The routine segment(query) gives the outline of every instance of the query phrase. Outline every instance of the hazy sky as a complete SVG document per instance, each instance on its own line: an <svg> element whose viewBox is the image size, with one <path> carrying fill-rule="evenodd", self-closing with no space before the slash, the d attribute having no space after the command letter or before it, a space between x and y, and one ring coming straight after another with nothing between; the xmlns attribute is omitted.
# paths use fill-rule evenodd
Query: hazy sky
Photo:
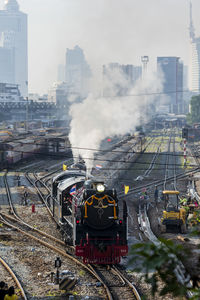
<svg viewBox="0 0 200 300"><path fill-rule="evenodd" d="M111 62L117 62L125 64L133 64L140 65L141 55L149 55L152 67L155 67L157 56L180 56L183 60L185 64L189 64L189 38L188 34L189 18L189 0L74 0L17 0L20 6L20 10L28 14L29 24L29 86L30 92L46 93L56 79L57 75L57 64L64 63L66 48L73 48L76 44L83 48L86 58L93 69L100 69L102 65ZM200 20L199 16L200 6L200 0L193 0L193 10L194 22L197 34L200 34ZM0 0L0 6L3 7L4 0Z"/></svg>

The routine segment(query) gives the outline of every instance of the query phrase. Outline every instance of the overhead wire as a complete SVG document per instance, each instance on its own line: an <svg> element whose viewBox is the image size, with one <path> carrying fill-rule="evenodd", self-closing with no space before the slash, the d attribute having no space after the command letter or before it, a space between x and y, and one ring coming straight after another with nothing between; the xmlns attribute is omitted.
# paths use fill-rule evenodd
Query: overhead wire
<svg viewBox="0 0 200 300"><path fill-rule="evenodd" d="M142 152L140 151L135 151L133 150L129 151L115 150L105 149L107 150L91 148L81 147L67 146L65 147L59 147L59 149L71 149L80 150L93 151L99 153L115 153L130 154L134 153L139 154ZM23 142L19 142L19 144L26 145L31 145L38 146L36 145L50 147L46 144L30 143ZM185 155L183 154L179 154L169 153L170 156L174 157L174 156L178 157L182 157ZM5 149L5 151L20 152L26 152L22 150L21 151L10 149ZM155 152L144 152L143 155L155 154ZM200 155L195 155L197 156L191 155L187 155L187 157L195 158L196 157L200 157ZM10 144L8 143L0 143L0 146ZM166 153L161 153L160 151L159 155L166 155ZM134 146L140 146L140 144L138 144ZM9 142L12 143L14 142Z"/></svg>
<svg viewBox="0 0 200 300"><path fill-rule="evenodd" d="M77 156L70 156L66 157L67 154L65 153L61 155L61 153L56 154L52 153L41 152L23 151L11 150L12 152L19 153L37 155L35 156L39 155L48 157L61 158L67 159L65 158L71 159L75 158L79 159L81 157ZM83 160L91 160L101 162L121 163L125 163L130 164L131 162L132 161L126 160L107 159L88 157L82 157ZM140 164L145 165L150 163L149 161L145 161L141 162L140 161L132 162L133 165L134 164ZM165 166L165 164L163 163L154 163L154 165L161 166ZM186 165L189 167L196 167L196 165L190 164ZM178 166L182 167L184 165L182 164L176 164L176 166ZM174 164L169 164L170 167L170 165L174 166ZM8 160L4 160L5 162ZM141 153L139 152L138 152L139 154Z"/></svg>
<svg viewBox="0 0 200 300"><path fill-rule="evenodd" d="M200 89L195 89L191 90L178 90L174 91L158 92L160 91L151 92L147 93L149 92L135 94L123 95L108 96L107 98L129 97L133 96L134 97L142 96L146 96L150 95L148 96L159 95L164 95L169 94L184 93L199 92L200 90Z"/></svg>

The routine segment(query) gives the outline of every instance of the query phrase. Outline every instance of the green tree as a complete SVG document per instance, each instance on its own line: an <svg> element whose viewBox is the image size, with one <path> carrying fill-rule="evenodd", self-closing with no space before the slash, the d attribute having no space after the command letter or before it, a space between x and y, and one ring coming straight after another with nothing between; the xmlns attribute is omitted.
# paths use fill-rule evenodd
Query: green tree
<svg viewBox="0 0 200 300"><path fill-rule="evenodd" d="M188 279L188 281L183 283L177 280L176 274L175 270L179 261L183 262L187 260L188 256L191 257L190 251L185 249L182 245L177 245L170 240L160 239L160 243L156 245L151 242L144 242L136 244L131 247L130 254L130 258L129 262L131 266L134 262L138 267L134 267L134 271L139 272L146 282L151 285L151 291L153 296L158 291L160 296L162 296L171 293L176 297L181 297L187 298L190 292L190 299L196 300L200 300L200 289L198 283L200 278L198 275L198 278L194 276ZM193 228L190 235L200 237L200 212L198 209L189 223ZM159 281L162 280L164 284L163 288L159 289ZM196 247L200 249L200 244ZM192 281L192 286L190 284Z"/></svg>
<svg viewBox="0 0 200 300"><path fill-rule="evenodd" d="M200 122L200 95L196 96L193 96L190 101L191 111L187 116L187 120L189 124L194 123Z"/></svg>

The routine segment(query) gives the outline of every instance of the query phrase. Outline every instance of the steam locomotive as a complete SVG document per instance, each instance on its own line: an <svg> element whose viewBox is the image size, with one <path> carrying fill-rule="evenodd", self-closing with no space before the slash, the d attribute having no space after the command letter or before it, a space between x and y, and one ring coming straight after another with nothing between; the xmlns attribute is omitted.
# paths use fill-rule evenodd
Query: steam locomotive
<svg viewBox="0 0 200 300"><path fill-rule="evenodd" d="M109 189L102 180L97 180L92 176L86 180L86 173L82 170L69 170L61 173L52 179L52 195L50 205L52 211L55 219L63 234L65 241L69 244L74 245L76 256L82 257L84 263L107 264L116 264L120 262L122 256L126 256L128 252L127 239L127 209L125 201L122 203L123 209L119 211L119 203L115 189Z"/></svg>

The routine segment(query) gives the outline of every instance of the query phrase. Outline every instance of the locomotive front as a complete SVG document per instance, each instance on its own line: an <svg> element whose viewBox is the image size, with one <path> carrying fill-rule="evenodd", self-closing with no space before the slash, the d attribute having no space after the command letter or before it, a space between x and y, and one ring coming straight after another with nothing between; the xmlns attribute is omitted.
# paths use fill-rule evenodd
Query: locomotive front
<svg viewBox="0 0 200 300"><path fill-rule="evenodd" d="M119 218L119 205L117 195L115 189L108 189L103 182L97 182L93 181L88 189L87 187L83 194L82 202L78 209L76 217L76 237L75 241L76 249L76 255L83 257L83 263L108 264L115 264L120 262L121 256L125 256L128 252L127 239L127 212L126 203L123 201L123 211L122 218Z"/></svg>

